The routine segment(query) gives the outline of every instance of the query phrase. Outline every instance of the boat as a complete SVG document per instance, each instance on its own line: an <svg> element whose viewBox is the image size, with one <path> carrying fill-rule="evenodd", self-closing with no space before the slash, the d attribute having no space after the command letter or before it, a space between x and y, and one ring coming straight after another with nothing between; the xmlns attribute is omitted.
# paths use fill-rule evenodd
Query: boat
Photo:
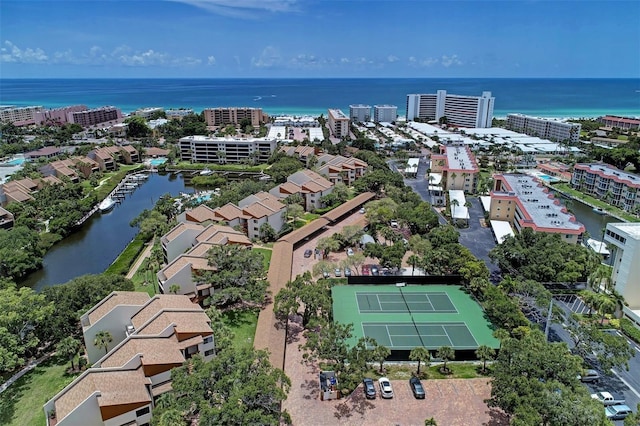
<svg viewBox="0 0 640 426"><path fill-rule="evenodd" d="M116 202L114 199L109 196L110 197L105 198L98 206L101 212L107 212L113 208L115 206Z"/></svg>
<svg viewBox="0 0 640 426"><path fill-rule="evenodd" d="M142 181L148 179L148 175L143 173L140 173L132 175L129 177L134 181Z"/></svg>
<svg viewBox="0 0 640 426"><path fill-rule="evenodd" d="M606 260L611 254L603 240L602 242L595 239L589 238L585 242L585 246L589 248L597 253L602 256L602 258Z"/></svg>
<svg viewBox="0 0 640 426"><path fill-rule="evenodd" d="M605 210L601 208L597 207L594 207L592 210L594 213L602 215L606 214Z"/></svg>

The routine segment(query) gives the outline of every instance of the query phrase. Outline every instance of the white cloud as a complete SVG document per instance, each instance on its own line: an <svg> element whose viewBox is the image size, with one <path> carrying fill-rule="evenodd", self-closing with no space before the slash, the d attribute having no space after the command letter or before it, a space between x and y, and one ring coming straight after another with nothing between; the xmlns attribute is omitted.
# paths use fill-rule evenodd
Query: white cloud
<svg viewBox="0 0 640 426"><path fill-rule="evenodd" d="M408 59L410 64L414 64L417 63L417 59L413 56L410 56Z"/></svg>
<svg viewBox="0 0 640 426"><path fill-rule="evenodd" d="M295 12L297 9L298 0L167 0L169 1L187 4L196 7L200 8L212 13L226 16L242 18L259 18L259 12L266 11L276 13L282 13Z"/></svg>
<svg viewBox="0 0 640 426"><path fill-rule="evenodd" d="M6 40L0 50L0 62L23 63L28 64L39 63L43 63L47 62L49 58L45 52L40 48L31 48L21 49L10 41Z"/></svg>
<svg viewBox="0 0 640 426"><path fill-rule="evenodd" d="M292 67L297 68L305 68L316 67L324 63L324 60L318 58L314 55L299 54L290 59L289 63Z"/></svg>
<svg viewBox="0 0 640 426"><path fill-rule="evenodd" d="M444 67L448 67L452 65L462 65L463 63L458 57L456 54L450 56L444 55L442 57L441 62Z"/></svg>
<svg viewBox="0 0 640 426"><path fill-rule="evenodd" d="M216 64L216 58L213 56L208 56L207 61L207 65L212 66Z"/></svg>
<svg viewBox="0 0 640 426"><path fill-rule="evenodd" d="M399 58L393 55L389 55L387 58L387 61L391 63L393 63L399 61Z"/></svg>
<svg viewBox="0 0 640 426"><path fill-rule="evenodd" d="M129 55L119 55L118 60L123 64L129 66L142 66L163 65L167 64L169 57L167 54L159 52L154 51L152 48L144 52L137 52L133 54Z"/></svg>
<svg viewBox="0 0 640 426"><path fill-rule="evenodd" d="M350 62L350 60L348 58L344 57L343 56L340 60L341 63L346 64Z"/></svg>
<svg viewBox="0 0 640 426"><path fill-rule="evenodd" d="M281 64L282 58L279 52L274 46L268 46L264 48L259 57L252 57L251 62L253 67L260 68L270 68Z"/></svg>
<svg viewBox="0 0 640 426"><path fill-rule="evenodd" d="M420 65L424 66L425 67L430 67L438 63L440 61L436 58L430 58L432 57L428 58L427 58L420 61Z"/></svg>

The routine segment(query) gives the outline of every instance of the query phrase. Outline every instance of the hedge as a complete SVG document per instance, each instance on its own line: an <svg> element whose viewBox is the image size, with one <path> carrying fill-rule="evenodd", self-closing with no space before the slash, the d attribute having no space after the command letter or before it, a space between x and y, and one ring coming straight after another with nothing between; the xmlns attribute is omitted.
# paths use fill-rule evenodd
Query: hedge
<svg viewBox="0 0 640 426"><path fill-rule="evenodd" d="M632 321L626 318L620 318L620 324L622 332L629 337L629 338L637 343L640 343L640 329L636 328Z"/></svg>

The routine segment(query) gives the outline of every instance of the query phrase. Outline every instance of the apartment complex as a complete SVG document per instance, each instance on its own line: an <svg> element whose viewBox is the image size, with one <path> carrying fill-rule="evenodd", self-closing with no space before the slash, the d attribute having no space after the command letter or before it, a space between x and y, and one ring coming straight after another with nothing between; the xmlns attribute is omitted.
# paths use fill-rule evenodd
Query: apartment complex
<svg viewBox="0 0 640 426"><path fill-rule="evenodd" d="M579 243L585 230L585 226L579 222L538 179L528 175L520 174L498 174L493 176L494 180L494 187L490 195L490 220L508 221L516 232L520 232L524 228L530 228L537 232L560 234L565 242L572 243Z"/></svg>
<svg viewBox="0 0 640 426"><path fill-rule="evenodd" d="M165 113L167 117L167 119L173 119L180 120L186 116L194 114L194 113L193 109L184 108L180 108L178 109L169 109L165 110Z"/></svg>
<svg viewBox="0 0 640 426"><path fill-rule="evenodd" d="M81 125L83 127L91 127L110 122L119 122L122 118L121 110L112 106L106 106L98 108L81 111L71 112L68 116L69 122Z"/></svg>
<svg viewBox="0 0 640 426"><path fill-rule="evenodd" d="M151 298L148 294L139 292L113 292L81 317L85 346L89 360L93 365L44 405L48 426L103 425L140 425L149 424L151 413L159 396L171 389L171 369L180 366L197 353L209 361L214 355L213 333L209 319L201 307L191 302L188 297L177 295L157 295ZM97 348L93 343L98 333L107 331L111 334L113 341L109 343L105 355L104 348Z"/></svg>
<svg viewBox="0 0 640 426"><path fill-rule="evenodd" d="M349 116L350 120L354 122L367 122L371 120L371 105L355 104L349 106L350 111Z"/></svg>
<svg viewBox="0 0 640 426"><path fill-rule="evenodd" d="M288 177L286 182L271 189L269 193L281 199L284 199L292 195L297 194L301 195L304 201L305 210L310 212L320 208L326 207L321 201L322 197L329 194L333 191L334 184L319 174L311 170L305 169L292 174Z"/></svg>
<svg viewBox="0 0 640 426"><path fill-rule="evenodd" d="M330 131L332 135L339 138L343 138L349 135L349 118L341 110L335 109L328 109L328 124Z"/></svg>
<svg viewBox="0 0 640 426"><path fill-rule="evenodd" d="M609 246L614 247L612 267L613 265L612 279L616 291L622 295L628 305L623 307L624 313L640 327L640 283L637 278L640 273L640 224L636 223L608 223L605 230L604 242Z"/></svg>
<svg viewBox="0 0 640 426"><path fill-rule="evenodd" d="M354 157L345 157L340 155L322 154L317 156L317 172L326 178L335 185L337 183L343 183L348 186L352 185L355 181L366 173L368 167L367 163Z"/></svg>
<svg viewBox="0 0 640 426"><path fill-rule="evenodd" d="M616 127L621 129L628 130L636 129L636 130L640 129L640 119L636 118L624 117L607 115L599 118L599 121L606 127Z"/></svg>
<svg viewBox="0 0 640 426"><path fill-rule="evenodd" d="M479 176L479 169L475 157L468 146L441 146L441 154L432 154L431 159L431 173L442 173L442 183L444 183L443 191L456 190L461 190L468 193L476 193Z"/></svg>
<svg viewBox="0 0 640 426"><path fill-rule="evenodd" d="M1 207L0 208L0 229L9 229L13 227L14 223L14 216L12 213Z"/></svg>
<svg viewBox="0 0 640 426"><path fill-rule="evenodd" d="M266 163L275 150L277 145L277 140L272 138L221 138L196 135L179 139L180 156L183 161L189 161L193 163L215 163L220 164L249 162Z"/></svg>
<svg viewBox="0 0 640 426"><path fill-rule="evenodd" d="M581 125L578 123L574 123L553 119L533 117L521 114L508 114L506 125L508 129L545 139L557 142L567 141L572 142L578 142L580 137Z"/></svg>
<svg viewBox="0 0 640 426"><path fill-rule="evenodd" d="M33 106L19 107L11 105L0 106L0 122L9 122L17 126L19 126L35 124L35 119L36 113L44 110L43 106Z"/></svg>
<svg viewBox="0 0 640 426"><path fill-rule="evenodd" d="M411 94L407 95L406 115L408 121L418 118L423 121L439 120L443 117L446 117L447 123L458 127L481 128L486 128L491 127L492 123L495 98L491 96L491 92L485 91L480 97L448 94L445 90L438 90L436 94Z"/></svg>
<svg viewBox="0 0 640 426"><path fill-rule="evenodd" d="M385 122L389 122L389 123L397 121L397 106L391 105L374 105L374 119L373 121L378 123Z"/></svg>
<svg viewBox="0 0 640 426"><path fill-rule="evenodd" d="M640 176L620 170L611 165L600 163L593 163L589 164L575 164L573 174L571 180L572 187L604 200L610 204L627 211L634 212L640 209L640 199L637 198L638 189L640 188Z"/></svg>
<svg viewBox="0 0 640 426"><path fill-rule="evenodd" d="M205 120L208 126L224 126L229 124L238 125L243 120L247 119L251 121L251 125L258 128L261 124L266 123L269 119L268 115L264 113L261 108L252 108L222 107L220 108L209 108L204 110L203 112Z"/></svg>
<svg viewBox="0 0 640 426"><path fill-rule="evenodd" d="M23 203L21 202L31 201L35 199L32 194L43 188L46 185L55 185L64 183L60 179L54 176L44 176L46 177L34 179L26 178L18 180L13 180L4 184L0 185L0 206L5 206L12 202Z"/></svg>
<svg viewBox="0 0 640 426"><path fill-rule="evenodd" d="M41 110L36 112L34 118L35 124L39 125L44 124L64 124L69 123L69 116L71 113L84 111L88 109L86 105L72 105L74 106L61 107L61 108Z"/></svg>

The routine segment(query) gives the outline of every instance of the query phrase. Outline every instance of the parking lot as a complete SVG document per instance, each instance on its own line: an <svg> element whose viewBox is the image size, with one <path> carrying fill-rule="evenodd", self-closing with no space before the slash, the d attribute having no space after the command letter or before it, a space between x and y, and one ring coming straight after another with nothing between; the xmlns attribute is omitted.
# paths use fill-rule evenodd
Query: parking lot
<svg viewBox="0 0 640 426"><path fill-rule="evenodd" d="M391 380L395 397L391 399L381 399L377 380L375 384L377 395L376 399L370 400L365 398L362 384L350 395L338 400L320 401L318 369L316 365L309 365L302 362L302 353L297 347L305 342L298 324L290 322L290 328L285 365L286 374L291 378L292 386L287 399L282 406L291 414L293 425L424 425L424 420L433 417L440 426L509 425L503 413L488 408L484 402L490 395L491 388L488 379L461 379L421 380L427 395L425 399L415 399L409 385L409 375L404 380Z"/></svg>
<svg viewBox="0 0 640 426"><path fill-rule="evenodd" d="M584 303L581 298L573 294L568 295L555 295L554 299L563 304L566 308L575 313L580 314L587 314L591 311L593 314L593 310L589 308L589 306Z"/></svg>

